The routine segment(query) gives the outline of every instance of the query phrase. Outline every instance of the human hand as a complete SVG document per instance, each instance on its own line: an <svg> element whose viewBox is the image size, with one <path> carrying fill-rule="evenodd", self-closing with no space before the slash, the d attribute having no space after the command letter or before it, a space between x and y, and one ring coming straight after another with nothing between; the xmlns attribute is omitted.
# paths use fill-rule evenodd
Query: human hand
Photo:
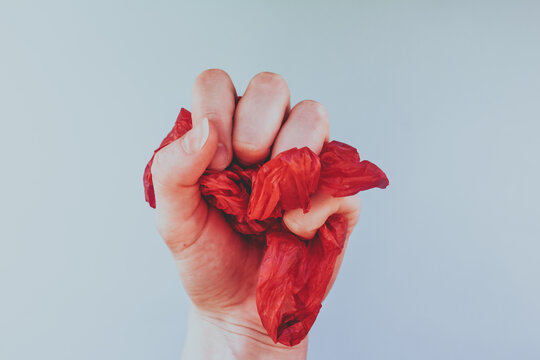
<svg viewBox="0 0 540 360"><path fill-rule="evenodd" d="M234 156L245 164L259 163L293 147L308 147L318 154L329 137L329 118L323 106L313 101L303 101L290 110L289 90L284 79L275 73L260 73L251 80L241 100L235 106L236 92L228 75L220 70L206 70L195 80L192 97L193 129L156 153L152 167L152 173L155 192L158 230L173 254L184 286L193 303L184 354L184 358L254 359L259 358L300 359L306 356L307 338L295 347L287 347L272 341L261 324L255 301L255 292L258 270L263 251L262 245L245 239L233 230L218 210L208 206L201 196L198 181L206 169L222 170L228 166ZM287 211L282 220L291 231L304 238L311 238L331 214L340 213L346 216L348 221L348 237L358 219L360 207L357 197L334 198L330 196L316 193L311 197L311 210L305 215L301 209ZM335 279L343 256L343 251L338 259L327 293Z"/></svg>

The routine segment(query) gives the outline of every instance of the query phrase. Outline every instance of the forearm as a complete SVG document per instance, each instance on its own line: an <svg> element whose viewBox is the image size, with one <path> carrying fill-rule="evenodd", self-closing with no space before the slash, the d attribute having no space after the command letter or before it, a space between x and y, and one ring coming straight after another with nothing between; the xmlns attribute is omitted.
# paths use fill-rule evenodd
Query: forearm
<svg viewBox="0 0 540 360"><path fill-rule="evenodd" d="M290 360L305 360L307 355L307 338L299 344L293 347L288 347L281 344L274 344L265 332L230 321L226 321L202 313L192 308L189 315L188 331L182 355L182 360L210 360L214 359L227 360L242 360L246 359L261 360L281 359Z"/></svg>

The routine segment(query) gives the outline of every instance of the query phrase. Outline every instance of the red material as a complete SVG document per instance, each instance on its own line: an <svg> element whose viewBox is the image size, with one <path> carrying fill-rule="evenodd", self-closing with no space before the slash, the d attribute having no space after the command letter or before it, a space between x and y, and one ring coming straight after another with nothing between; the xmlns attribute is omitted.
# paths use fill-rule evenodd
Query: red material
<svg viewBox="0 0 540 360"><path fill-rule="evenodd" d="M161 143L159 147L155 150L153 155L146 167L144 172L143 179L145 195L145 199L153 209L156 207L154 190L152 178L151 169L154 157L157 152L175 140L181 137L192 128L191 113L182 107L173 128Z"/></svg>
<svg viewBox="0 0 540 360"><path fill-rule="evenodd" d="M337 258L342 251L347 231L347 219L339 214L332 215L318 231L313 239L306 241L299 238L290 232L282 225L281 218L285 210L301 208L307 213L310 208L310 195L318 190L336 197L349 196L374 187L384 188L389 184L386 175L375 165L367 161L361 161L356 149L344 143L333 141L324 146L319 156L308 148L291 149L280 154L268 162L250 167L244 167L235 160L225 171L208 171L199 179L201 193L209 205L221 210L233 229L251 239L263 243L266 247L259 271L256 293L257 308L263 325L273 340L289 346L297 344L307 335L317 316L332 276ZM182 109L172 130L153 154L183 135L192 128L190 111ZM151 170L153 155L144 172L145 199L152 207L156 207Z"/></svg>
<svg viewBox="0 0 540 360"><path fill-rule="evenodd" d="M264 237L260 236L269 228L273 225L279 222L280 213L272 218L267 218L263 220L257 220L248 218L247 214L253 180L257 173L259 166L248 168L243 168L236 164L232 164L227 170L219 171L208 170L199 180L201 192L209 204L223 211L232 227L237 231L245 235L249 235L253 238L264 241Z"/></svg>
<svg viewBox="0 0 540 360"><path fill-rule="evenodd" d="M267 248L264 254L260 269L256 292L257 308L263 324L269 335L274 341L290 346L297 344L307 335L318 314L329 283L332 277L337 257L342 251L347 230L347 219L342 215L336 214L331 216L319 230L316 236L306 243L289 232L267 232Z"/></svg>
<svg viewBox="0 0 540 360"><path fill-rule="evenodd" d="M247 213L249 219L264 220L270 217L280 217L283 210L289 210L303 207L304 212L309 211L310 205L309 197L317 188L321 166L318 156L306 147L300 149L294 148L278 154L275 158L262 165L255 178Z"/></svg>
<svg viewBox="0 0 540 360"><path fill-rule="evenodd" d="M350 196L362 191L377 187L384 189L388 186L389 182L383 171L374 164L366 160L361 161L357 150L351 146L337 141L333 141L325 144L319 156L322 167L318 190L333 196L338 197Z"/></svg>

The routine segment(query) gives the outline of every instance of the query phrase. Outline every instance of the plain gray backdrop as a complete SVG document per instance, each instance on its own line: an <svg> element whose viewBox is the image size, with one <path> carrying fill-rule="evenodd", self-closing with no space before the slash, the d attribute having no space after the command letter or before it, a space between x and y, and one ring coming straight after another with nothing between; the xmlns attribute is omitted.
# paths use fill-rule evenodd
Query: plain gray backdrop
<svg viewBox="0 0 540 360"><path fill-rule="evenodd" d="M241 95L251 77L261 71L278 72L288 80L293 102L315 98L326 106L331 118L331 137L357 146L362 157L381 165L391 179L389 188L362 193L363 215L352 237L340 275L311 332L308 359L540 359L540 237L539 232L540 2L528 1L408 1L248 1L244 2L118 1L0 1L0 113L1 195L0 260L0 359L179 359L184 338L189 301L180 283L171 257L155 230L153 210L143 201L142 171L151 154L172 125L181 106L189 107L192 82L203 69L217 67L228 71Z"/></svg>

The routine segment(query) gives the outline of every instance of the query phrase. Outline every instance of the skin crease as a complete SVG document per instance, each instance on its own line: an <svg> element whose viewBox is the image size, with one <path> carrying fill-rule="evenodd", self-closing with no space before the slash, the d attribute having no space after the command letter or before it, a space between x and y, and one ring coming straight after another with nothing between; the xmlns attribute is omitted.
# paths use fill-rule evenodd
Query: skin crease
<svg viewBox="0 0 540 360"><path fill-rule="evenodd" d="M207 168L221 170L228 166L234 155L243 163L250 164L264 160L270 153L272 157L290 148L307 146L316 153L320 152L324 142L329 140L329 120L326 108L314 101L301 101L290 110L290 94L285 80L277 74L262 72L253 77L239 103L235 106L236 91L230 77L223 70L211 69L201 73L195 81L192 94L192 114L194 129L158 152L153 163L152 170L156 200L156 216L157 228L173 255L183 284L193 304L189 317L188 332L182 355L182 359L305 359L307 355L307 337L299 344L293 347L276 344L270 339L262 325L256 308L255 291L258 268L263 254L261 245L248 241L232 230L219 211L208 207L199 192L198 179ZM310 238L329 216L335 213L343 213L349 221L348 237L359 219L360 205L357 197L335 198L321 194L313 194L311 211L306 214L295 209L284 214L284 222L291 231L302 237ZM343 258L344 252L338 257L328 292L333 284Z"/></svg>

